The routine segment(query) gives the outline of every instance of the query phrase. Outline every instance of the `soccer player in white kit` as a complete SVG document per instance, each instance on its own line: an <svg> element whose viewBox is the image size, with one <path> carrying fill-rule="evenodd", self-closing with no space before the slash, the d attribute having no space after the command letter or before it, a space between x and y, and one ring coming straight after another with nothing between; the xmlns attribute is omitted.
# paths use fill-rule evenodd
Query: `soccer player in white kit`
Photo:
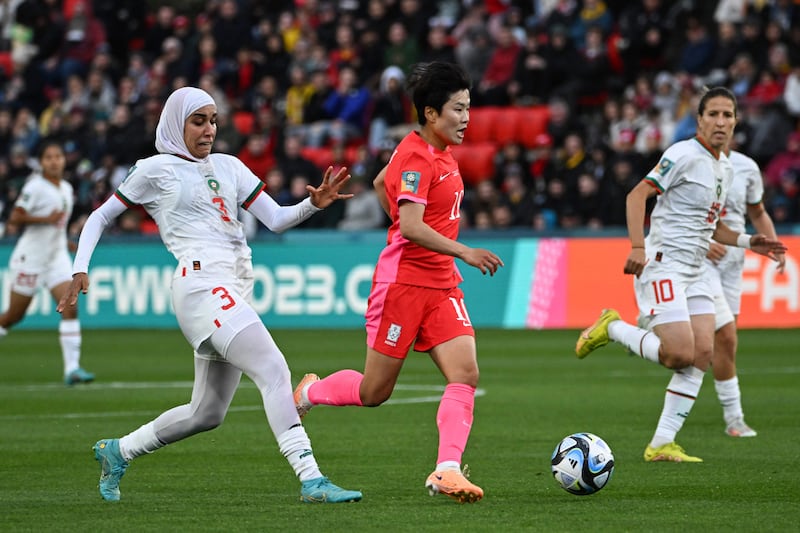
<svg viewBox="0 0 800 533"><path fill-rule="evenodd" d="M211 152L216 133L217 108L211 96L198 88L186 87L175 90L165 102L156 131L157 155L137 161L115 193L89 216L79 239L72 284L58 307L65 312L76 304L78 293L88 291L88 263L105 226L131 206L140 203L157 223L162 240L178 261L172 284L173 307L181 330L195 351L194 385L190 403L172 408L124 437L97 441L93 449L101 467L99 489L104 500L120 500L119 482L132 459L200 432L211 430L222 423L243 373L252 379L260 391L268 422L281 450L301 482L301 500L305 502L337 503L361 500L361 492L339 488L322 475L312 451L310 441L294 406L290 371L283 355L250 303L253 289L252 253L246 242L242 223L235 216L241 205L273 231L280 232L296 225L335 201L352 196L338 192L349 179L345 168L334 174L329 166L319 187L306 187L311 196L293 206L279 206L264 190L264 185L237 157Z"/></svg>
<svg viewBox="0 0 800 533"><path fill-rule="evenodd" d="M740 312L742 291L742 278L745 256L744 249L726 246L712 241L707 258L710 267L705 271L711 280L715 305L715 333L712 366L715 388L722 407L727 434L734 437L754 437L758 433L745 423L735 359L737 347L737 318ZM763 178L757 162L740 152L730 149L728 156L733 167L734 178L728 193L722 219L733 231L745 231L747 216L757 232L777 240L774 224L763 204ZM785 264L785 254L776 254L778 262L776 268L778 272L783 272Z"/></svg>
<svg viewBox="0 0 800 533"><path fill-rule="evenodd" d="M53 141L42 143L39 152L40 172L32 174L23 186L8 220L8 224L25 226L10 257L11 288L8 309L0 315L0 338L6 335L8 330L23 319L36 293L42 286L49 290L55 301L59 302L70 286L72 275L72 260L69 254L67 227L74 204L73 186L64 178L66 162L63 146ZM93 381L96 376L80 367L81 343L81 330L76 307L63 312L59 325L59 338L62 352L64 383L69 386Z"/></svg>
<svg viewBox="0 0 800 533"><path fill-rule="evenodd" d="M645 461L702 462L699 457L689 456L674 440L693 406L712 356L714 333L714 307L712 287L703 273L707 266L705 259L712 237L723 244L746 247L775 259L775 254L786 250L782 244L761 234L752 236L732 230L719 220L733 176L733 169L725 153L737 120L736 96L723 86L707 90L699 102L697 117L697 137L674 144L665 151L659 163L628 195L626 210L628 232L632 247L623 272L635 275L634 286L643 329L622 321L617 311L606 308L594 324L582 332L576 344L576 354L580 359L612 340L623 344L632 353L672 369L674 373L667 388L663 409L654 435L644 452ZM659 195L650 220L650 232L645 240L644 225L646 200L655 195Z"/></svg>

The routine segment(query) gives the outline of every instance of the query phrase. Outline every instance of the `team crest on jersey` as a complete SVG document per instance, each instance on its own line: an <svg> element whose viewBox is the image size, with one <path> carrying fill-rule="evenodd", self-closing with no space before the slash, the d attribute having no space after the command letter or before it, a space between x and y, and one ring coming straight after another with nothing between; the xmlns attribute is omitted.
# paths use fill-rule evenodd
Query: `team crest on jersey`
<svg viewBox="0 0 800 533"><path fill-rule="evenodd" d="M391 346L396 346L396 345L401 333L402 327L399 325L392 323L389 328L387 332L387 337L386 335L385 343Z"/></svg>
<svg viewBox="0 0 800 533"><path fill-rule="evenodd" d="M666 158L662 158L653 170L661 176L665 176L674 165L674 162Z"/></svg>
<svg viewBox="0 0 800 533"><path fill-rule="evenodd" d="M401 192L410 192L416 194L418 190L419 186L420 178L420 173L416 171L404 171L401 176Z"/></svg>
<svg viewBox="0 0 800 533"><path fill-rule="evenodd" d="M216 193L218 193L220 188L220 184L219 183L216 179L212 178L211 178L207 180L207 183L210 189Z"/></svg>

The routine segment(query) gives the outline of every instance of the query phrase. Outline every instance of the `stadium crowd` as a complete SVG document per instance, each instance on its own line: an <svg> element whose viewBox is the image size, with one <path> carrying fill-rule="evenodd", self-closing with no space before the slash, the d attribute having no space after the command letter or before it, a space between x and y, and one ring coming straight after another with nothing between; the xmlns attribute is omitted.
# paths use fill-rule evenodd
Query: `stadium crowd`
<svg viewBox="0 0 800 533"><path fill-rule="evenodd" d="M138 0L7 0L0 2L0 224L6 220L23 182L36 166L36 150L44 141L59 140L66 149L69 179L78 193L70 232L77 234L86 216L115 190L136 160L154 154L155 127L166 95L185 84L201 87L214 97L219 111L216 150L238 155L266 184L271 195L282 205L293 203L306 196L305 184L319 182L322 172L303 152L306 147L331 147L332 165L349 167L356 198L312 217L301 227L363 229L384 227L387 222L371 189L371 180L387 161L397 141L417 123L403 88L406 71L417 61L444 60L460 63L473 79L472 106L547 106L548 126L531 147L510 143L498 147L493 173L473 182L463 203L464 227L495 229L517 227L539 230L617 227L625 224L625 197L672 142L693 136L698 97L704 86L725 85L737 95L741 117L735 137L737 148L753 157L764 171L766 208L777 225L800 222L800 3L790 0L634 0L293 0L189 0L162 5ZM117 233L153 233L156 229L143 211L131 210L118 220Z"/></svg>

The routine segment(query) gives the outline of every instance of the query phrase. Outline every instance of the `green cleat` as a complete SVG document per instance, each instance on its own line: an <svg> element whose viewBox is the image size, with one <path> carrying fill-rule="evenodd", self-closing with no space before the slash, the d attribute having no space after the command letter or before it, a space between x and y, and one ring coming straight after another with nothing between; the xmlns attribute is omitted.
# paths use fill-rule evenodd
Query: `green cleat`
<svg viewBox="0 0 800 533"><path fill-rule="evenodd" d="M584 358L596 349L609 343L608 327L609 323L616 320L620 320L620 315L615 309L604 309L597 321L588 328L582 331L576 344L575 352L578 358Z"/></svg>
<svg viewBox="0 0 800 533"><path fill-rule="evenodd" d="M703 462L701 458L688 455L682 447L673 442L654 448L648 445L644 453L644 459L648 462L657 462L661 461L672 462L690 462L694 463Z"/></svg>
<svg viewBox="0 0 800 533"><path fill-rule="evenodd" d="M120 497L119 483L128 466L128 462L124 460L119 450L119 439L105 439L97 442L93 448L96 460L101 464L101 474L99 482L99 490L102 497L107 501L119 501Z"/></svg>
<svg viewBox="0 0 800 533"><path fill-rule="evenodd" d="M65 385L70 386L77 384L83 384L92 382L95 378L94 374L85 370L81 368L77 368L68 374L64 377L64 381Z"/></svg>
<svg viewBox="0 0 800 533"><path fill-rule="evenodd" d="M357 502L362 499L362 493L359 491L346 490L335 485L326 477L321 477L303 482L301 488L301 501L307 503L334 503Z"/></svg>

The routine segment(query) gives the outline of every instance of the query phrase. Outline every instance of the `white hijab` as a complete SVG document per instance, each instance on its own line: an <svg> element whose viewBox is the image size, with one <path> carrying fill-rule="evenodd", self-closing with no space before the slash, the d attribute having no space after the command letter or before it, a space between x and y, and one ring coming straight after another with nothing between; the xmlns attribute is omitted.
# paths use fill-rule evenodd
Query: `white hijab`
<svg viewBox="0 0 800 533"><path fill-rule="evenodd" d="M162 110L156 129L155 147L159 153L174 154L184 157L193 161L203 161L191 155L184 141L184 127L186 119L197 110L209 104L216 105L214 100L208 93L201 89L193 87L184 87L176 90L169 96Z"/></svg>

